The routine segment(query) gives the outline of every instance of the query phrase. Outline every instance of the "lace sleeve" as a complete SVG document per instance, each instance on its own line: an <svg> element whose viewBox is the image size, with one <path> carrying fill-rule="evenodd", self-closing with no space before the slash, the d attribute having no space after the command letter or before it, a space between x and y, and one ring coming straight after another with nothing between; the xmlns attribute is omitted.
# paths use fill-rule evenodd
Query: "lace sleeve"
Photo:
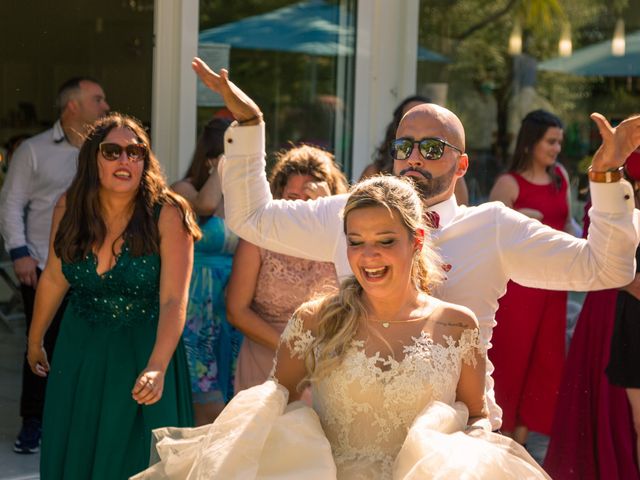
<svg viewBox="0 0 640 480"><path fill-rule="evenodd" d="M484 356L486 355L486 348L481 343L479 337L479 329L465 329L462 333L458 342L458 350L461 360L466 364L476 367L477 363L477 355Z"/></svg>
<svg viewBox="0 0 640 480"><path fill-rule="evenodd" d="M305 357L311 346L314 340L312 332L306 328L304 320L301 316L294 314L287 325L280 338L280 343L274 361L270 377L288 389L290 394L290 401L297 399L300 386L307 374L305 363Z"/></svg>
<svg viewBox="0 0 640 480"><path fill-rule="evenodd" d="M481 342L478 328L463 330L453 349L455 353L452 359L459 365L460 370L456 388L456 400L464 403L468 408L470 417L474 417L474 425L479 418L484 418L488 415L485 390L486 372L486 349Z"/></svg>
<svg viewBox="0 0 640 480"><path fill-rule="evenodd" d="M296 315L294 315L288 323L280 338L280 349L283 343L289 349L291 358L303 359L314 340L314 337L310 330L306 329L302 318Z"/></svg>

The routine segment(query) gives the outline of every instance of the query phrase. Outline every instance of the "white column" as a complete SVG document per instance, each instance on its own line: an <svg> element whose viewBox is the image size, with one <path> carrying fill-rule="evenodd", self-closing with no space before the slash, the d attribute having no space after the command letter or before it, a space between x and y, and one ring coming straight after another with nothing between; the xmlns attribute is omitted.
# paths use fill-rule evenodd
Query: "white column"
<svg viewBox="0 0 640 480"><path fill-rule="evenodd" d="M358 179L365 166L370 163L376 146L383 138L385 129L392 117L392 113L397 104L405 97L414 93L416 88L418 26L419 0L394 1L390 0L361 0L358 4L356 73L354 123L353 162L353 180Z"/></svg>
<svg viewBox="0 0 640 480"><path fill-rule="evenodd" d="M195 146L196 138L196 76L191 68L191 60L197 53L199 4L198 0L155 0L154 31L155 42L153 56L152 115L152 146L162 165L170 182L177 180L185 173Z"/></svg>

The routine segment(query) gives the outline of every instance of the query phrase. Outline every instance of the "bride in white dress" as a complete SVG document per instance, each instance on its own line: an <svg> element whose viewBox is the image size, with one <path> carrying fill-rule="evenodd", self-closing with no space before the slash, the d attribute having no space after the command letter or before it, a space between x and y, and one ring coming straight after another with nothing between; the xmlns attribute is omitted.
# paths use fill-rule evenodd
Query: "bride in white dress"
<svg viewBox="0 0 640 480"><path fill-rule="evenodd" d="M486 353L479 345L477 320L469 309L434 299L428 292L442 279L443 270L425 232L422 203L408 181L393 177L374 177L354 186L344 210L347 256L355 276L343 282L338 293L305 303L296 312L283 333L271 381L239 393L212 426L189 429L162 429L155 432L158 462L134 478L211 479L398 479L503 478L508 479L548 478L521 446L498 434L491 433L485 406L484 389ZM313 409L298 401L306 385L312 385Z"/></svg>

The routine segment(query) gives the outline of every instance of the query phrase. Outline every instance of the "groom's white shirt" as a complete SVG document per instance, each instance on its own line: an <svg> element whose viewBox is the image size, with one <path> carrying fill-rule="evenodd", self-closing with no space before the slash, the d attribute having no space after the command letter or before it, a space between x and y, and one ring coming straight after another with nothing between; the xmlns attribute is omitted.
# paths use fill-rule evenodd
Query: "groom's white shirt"
<svg viewBox="0 0 640 480"><path fill-rule="evenodd" d="M507 282L511 279L525 286L555 290L585 291L619 287L630 283L635 274L635 252L640 236L640 216L634 206L632 187L627 181L608 184L590 183L592 207L589 212L591 223L587 240L554 230L495 201L476 207L458 206L454 196L430 208L440 214L440 227L432 238L445 263L452 265L444 283L435 294L439 299L469 307L478 318L482 341L489 348L499 298L505 293ZM220 165L227 225L239 236L263 248L290 255L320 261L333 261L340 277L352 274L346 257L346 244L341 213L348 195L339 195L306 202L273 200L265 174L264 124L256 126L230 127L225 134L225 158ZM492 377L493 365L488 361L486 389L491 422L494 429L500 428L502 411L495 402Z"/></svg>

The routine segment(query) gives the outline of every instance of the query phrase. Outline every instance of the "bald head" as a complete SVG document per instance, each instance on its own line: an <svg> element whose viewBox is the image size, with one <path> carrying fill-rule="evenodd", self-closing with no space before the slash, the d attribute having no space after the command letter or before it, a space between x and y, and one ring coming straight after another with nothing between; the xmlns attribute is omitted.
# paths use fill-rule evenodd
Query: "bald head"
<svg viewBox="0 0 640 480"><path fill-rule="evenodd" d="M404 115L401 120L398 128L396 137L411 137L417 139L428 137L439 137L458 147L463 151L465 150L465 135L463 126L459 118L451 111L441 106L431 103L416 105Z"/></svg>

